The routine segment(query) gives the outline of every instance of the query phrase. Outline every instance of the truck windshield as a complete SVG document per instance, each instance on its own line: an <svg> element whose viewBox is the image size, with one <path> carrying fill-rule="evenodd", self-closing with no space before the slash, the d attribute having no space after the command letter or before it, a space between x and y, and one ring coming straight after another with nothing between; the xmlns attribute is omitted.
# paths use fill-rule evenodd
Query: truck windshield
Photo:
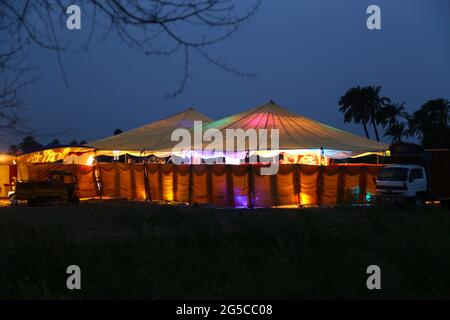
<svg viewBox="0 0 450 320"><path fill-rule="evenodd" d="M388 168L384 168L380 173L377 179L380 180L385 180L402 181L406 181L407 179L408 172L409 168L395 168L392 167Z"/></svg>

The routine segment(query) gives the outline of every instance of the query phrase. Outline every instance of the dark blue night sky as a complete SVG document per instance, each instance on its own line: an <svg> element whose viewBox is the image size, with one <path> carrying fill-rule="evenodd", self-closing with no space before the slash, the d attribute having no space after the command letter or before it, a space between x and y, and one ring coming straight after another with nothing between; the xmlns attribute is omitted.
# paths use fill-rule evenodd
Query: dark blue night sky
<svg viewBox="0 0 450 320"><path fill-rule="evenodd" d="M255 79L243 79L226 73L194 55L188 89L176 98L165 99L165 94L176 87L176 80L182 77L181 69L183 62L181 57L162 58L146 57L130 49L112 35L108 40L98 43L93 42L87 52L65 51L62 57L71 87L66 88L54 53L36 48L32 53L32 58L40 67L39 72L43 78L22 92L27 106L27 124L38 130L37 138L42 144L58 137L62 143L75 139L87 141L111 135L115 128L126 130L162 118L191 106L212 118L217 119L266 102L271 99L295 112L336 127L362 135L362 128L343 123L343 116L338 112L337 101L346 90L355 85L381 85L383 94L397 101L406 101L407 111L413 111L427 100L440 97L450 99L450 0L388 0L384 1L346 0L265 0L261 9L244 28L232 37L207 50L214 57L223 59L243 71L255 72L260 75ZM378 4L382 11L382 31L369 31L366 27L366 8L371 4ZM87 36L88 28L78 31L67 31L65 37L75 45ZM71 131L61 135L50 135L67 129Z"/></svg>

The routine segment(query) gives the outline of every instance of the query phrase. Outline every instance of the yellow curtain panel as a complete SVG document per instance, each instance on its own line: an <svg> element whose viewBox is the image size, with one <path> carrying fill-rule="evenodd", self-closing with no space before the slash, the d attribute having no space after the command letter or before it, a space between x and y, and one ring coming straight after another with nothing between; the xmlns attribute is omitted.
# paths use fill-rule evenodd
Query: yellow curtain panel
<svg viewBox="0 0 450 320"><path fill-rule="evenodd" d="M281 165L277 174L272 176L260 175L260 165L189 165L104 163L93 166L44 163L21 166L22 176L27 176L29 180L44 180L52 170L62 170L71 172L77 177L80 198L115 198L135 200L146 200L198 204L210 203L218 206L253 207L303 206L316 205L333 205L343 203L364 204L376 192L375 179L382 167L378 165L318 166L291 164Z"/></svg>

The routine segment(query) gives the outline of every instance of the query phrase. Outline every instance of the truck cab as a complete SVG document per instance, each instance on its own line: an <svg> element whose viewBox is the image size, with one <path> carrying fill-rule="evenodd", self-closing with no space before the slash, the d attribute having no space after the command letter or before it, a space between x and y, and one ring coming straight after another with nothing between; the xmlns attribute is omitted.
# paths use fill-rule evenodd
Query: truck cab
<svg viewBox="0 0 450 320"><path fill-rule="evenodd" d="M391 164L384 167L376 179L376 193L378 198L402 198L406 200L419 199L423 201L427 193L428 187L427 178L427 174L423 166L411 164Z"/></svg>

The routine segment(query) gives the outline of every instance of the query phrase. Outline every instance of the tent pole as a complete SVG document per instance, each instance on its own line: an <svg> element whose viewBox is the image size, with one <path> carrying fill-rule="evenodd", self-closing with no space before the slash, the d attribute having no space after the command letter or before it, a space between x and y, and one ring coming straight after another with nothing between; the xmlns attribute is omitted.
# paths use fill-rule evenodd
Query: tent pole
<svg viewBox="0 0 450 320"><path fill-rule="evenodd" d="M320 163L318 175L317 190L317 202L318 206L321 206L322 204L322 196L324 168L323 164L324 156L324 148L322 147L319 149L321 150L320 157Z"/></svg>
<svg viewBox="0 0 450 320"><path fill-rule="evenodd" d="M92 169L92 177L95 184L96 192L98 197L99 196L101 199L101 194L99 181L98 176L98 164L95 164Z"/></svg>
<svg viewBox="0 0 450 320"><path fill-rule="evenodd" d="M343 204L345 201L345 176L346 166L340 166L339 169L338 183L337 198L337 203L339 204Z"/></svg>
<svg viewBox="0 0 450 320"><path fill-rule="evenodd" d="M233 180L233 175L232 166L230 165L225 165L226 175L226 183L227 199L227 203L230 207L234 207L235 203L234 204L234 199Z"/></svg>
<svg viewBox="0 0 450 320"><path fill-rule="evenodd" d="M322 204L322 196L323 178L323 173L324 169L322 165L320 165L318 169L319 169L317 183L317 202L318 206L321 206Z"/></svg>
<svg viewBox="0 0 450 320"><path fill-rule="evenodd" d="M114 163L115 182L115 194L116 198L119 198L120 196L120 178L119 167L119 163L117 162Z"/></svg>
<svg viewBox="0 0 450 320"><path fill-rule="evenodd" d="M249 186L248 191L248 202L247 207L250 209L254 208L254 184L253 169L253 165L249 163L248 166L248 184Z"/></svg>
<svg viewBox="0 0 450 320"><path fill-rule="evenodd" d="M208 201L210 204L214 204L213 189L212 167L212 165L210 165L206 164L207 183L207 197Z"/></svg>
<svg viewBox="0 0 450 320"><path fill-rule="evenodd" d="M134 163L130 163L129 166L130 172L131 190L131 198L134 200L136 200L136 190L135 173L135 165Z"/></svg>
<svg viewBox="0 0 450 320"><path fill-rule="evenodd" d="M367 186L367 166L363 166L361 167L360 178L360 190L359 199L360 203L364 203L366 198Z"/></svg>
<svg viewBox="0 0 450 320"><path fill-rule="evenodd" d="M147 165L143 159L142 161L143 165L144 177L144 182L145 196L145 200L148 201L150 200L151 202L151 197L148 182L148 170ZM145 158L145 150L142 150L140 153L140 157L142 157L143 152Z"/></svg>
<svg viewBox="0 0 450 320"><path fill-rule="evenodd" d="M178 200L177 196L178 190L178 173L177 166L173 164L171 164L172 168L172 193L173 195L171 200L177 202Z"/></svg>
<svg viewBox="0 0 450 320"><path fill-rule="evenodd" d="M98 168L98 172L99 174L98 178L100 183L99 189L100 199L102 199L104 189L103 180L103 175L101 167L102 166L101 164L97 164Z"/></svg>
<svg viewBox="0 0 450 320"><path fill-rule="evenodd" d="M193 189L193 175L192 160L191 163L189 166L189 180L188 197L188 201L190 205L192 205Z"/></svg>
<svg viewBox="0 0 450 320"><path fill-rule="evenodd" d="M294 182L294 192L296 195L298 203L298 207L301 207L301 175L300 177L301 169L301 165L297 164L294 164L293 178Z"/></svg>
<svg viewBox="0 0 450 320"><path fill-rule="evenodd" d="M158 187L159 193L159 197L161 201L164 201L164 190L163 186L162 167L164 164L158 163L156 165L157 169Z"/></svg>
<svg viewBox="0 0 450 320"><path fill-rule="evenodd" d="M277 181L277 177L278 173L276 174L270 175L270 179L271 191L271 200L272 206L277 207L279 204L280 203L279 198Z"/></svg>

